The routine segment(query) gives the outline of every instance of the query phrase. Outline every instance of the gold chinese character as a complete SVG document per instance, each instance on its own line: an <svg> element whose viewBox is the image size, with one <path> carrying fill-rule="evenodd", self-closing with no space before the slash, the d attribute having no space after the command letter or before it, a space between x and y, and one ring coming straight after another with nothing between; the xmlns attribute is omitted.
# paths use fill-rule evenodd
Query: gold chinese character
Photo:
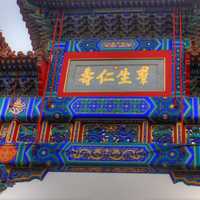
<svg viewBox="0 0 200 200"><path fill-rule="evenodd" d="M112 72L110 72L106 69L104 69L100 74L100 75L95 78L100 81L98 82L101 84L102 84L106 82L111 82L115 80L112 76L115 74Z"/></svg>
<svg viewBox="0 0 200 200"><path fill-rule="evenodd" d="M83 73L82 72L80 79L79 77L79 81L83 84L87 86L90 86L91 82L94 78L94 73L91 69L91 67L87 67L87 69L86 67Z"/></svg>
<svg viewBox="0 0 200 200"><path fill-rule="evenodd" d="M124 84L132 84L132 81L130 79L130 74L128 70L128 67L127 67L123 69L122 69L118 75L117 74L117 78L121 79L120 80L118 83L119 85Z"/></svg>
<svg viewBox="0 0 200 200"><path fill-rule="evenodd" d="M149 82L148 81L147 78L148 80L149 70L149 66L143 65L145 66L142 66L138 71L137 69L137 73L138 77L137 75L137 80L141 81L140 82L140 84L144 85Z"/></svg>

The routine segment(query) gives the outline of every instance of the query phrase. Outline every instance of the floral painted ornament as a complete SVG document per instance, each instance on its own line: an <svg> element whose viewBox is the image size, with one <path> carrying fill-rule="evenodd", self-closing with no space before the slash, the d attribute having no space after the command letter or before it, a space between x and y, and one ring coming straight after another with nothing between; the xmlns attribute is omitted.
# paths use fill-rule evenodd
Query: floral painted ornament
<svg viewBox="0 0 200 200"><path fill-rule="evenodd" d="M18 97L14 103L10 105L9 111L14 115L17 115L21 113L25 109L26 105L20 98L19 99Z"/></svg>
<svg viewBox="0 0 200 200"><path fill-rule="evenodd" d="M17 153L17 151L16 146L12 145L2 145L4 146L0 146L0 163L8 163L12 160L13 160Z"/></svg>

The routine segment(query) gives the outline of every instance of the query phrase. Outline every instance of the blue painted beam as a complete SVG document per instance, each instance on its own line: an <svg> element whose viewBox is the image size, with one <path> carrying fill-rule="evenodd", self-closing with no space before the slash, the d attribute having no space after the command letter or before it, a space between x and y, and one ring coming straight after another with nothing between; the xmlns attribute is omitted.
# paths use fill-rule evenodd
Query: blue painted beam
<svg viewBox="0 0 200 200"><path fill-rule="evenodd" d="M147 119L152 122L165 123L175 123L179 121L181 117L181 99L177 97L177 106L174 105L174 98L152 97L84 97L62 98L45 98L43 113L41 110L41 97L21 97L17 98L5 97L0 97L0 122L7 122L16 119L20 120L22 122L36 122L41 114L46 121L66 122L71 120L95 118L102 119L116 118L121 119L125 118L128 119ZM199 109L200 107L200 98L194 97L185 97L183 103L184 122L189 123L198 123L200 119Z"/></svg>

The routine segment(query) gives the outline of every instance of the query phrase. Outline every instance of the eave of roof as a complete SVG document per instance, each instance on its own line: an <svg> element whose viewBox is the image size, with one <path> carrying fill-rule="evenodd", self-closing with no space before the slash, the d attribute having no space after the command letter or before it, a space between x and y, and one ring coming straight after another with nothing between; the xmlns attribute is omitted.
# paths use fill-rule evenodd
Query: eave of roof
<svg viewBox="0 0 200 200"><path fill-rule="evenodd" d="M7 55L12 53L12 51L8 44L3 36L3 34L4 33L0 32L0 57L3 57L7 56Z"/></svg>
<svg viewBox="0 0 200 200"><path fill-rule="evenodd" d="M0 71L3 70L19 70L30 70L31 68L35 68L36 70L37 62L37 58L36 54L30 51L26 54L20 51L17 53L14 52L16 51L12 51L5 39L2 32L0 32Z"/></svg>
<svg viewBox="0 0 200 200"><path fill-rule="evenodd" d="M121 8L125 7L129 8L130 7L160 7L162 6L167 7L165 6L174 7L188 7L195 6L199 5L199 2L195 0L144 0L28 0L30 3L36 6L40 7L53 9L58 8L63 8L67 9L68 8L72 9L89 8L117 8L121 7Z"/></svg>
<svg viewBox="0 0 200 200"><path fill-rule="evenodd" d="M70 19L70 16L74 17L79 16L84 17L84 15L89 18L95 17L94 13L98 14L102 12L102 11L107 14L112 14L112 12L123 13L125 9L122 8L126 6L126 10L134 13L137 7L146 7L140 9L139 13L144 13L151 12L151 8L158 11L158 15L162 15L162 9L170 15L175 7L178 8L183 7L182 12L186 17L189 25L185 26L187 28L186 32L190 34L191 30L195 32L194 25L199 24L197 17L193 20L188 20L195 10L193 6L197 7L200 3L199 1L191 0L105 0L41 0L16 0L19 6L25 22L29 32L32 43L33 48L35 51L40 50L44 50L48 48L48 43L51 39L53 30L53 26L56 20L56 14L61 8L65 10L65 21L63 33L65 39L70 38L77 37L73 31L78 31L82 31L81 34L80 38L85 38L81 36L83 31L79 27L82 23L84 27L88 29L87 24L93 25L87 20L86 26L81 22L85 22L83 17L83 21L78 20L76 24L76 20L74 21ZM109 7L111 8L116 7L121 9L109 9ZM158 37L167 37L169 36L158 35ZM129 35L126 37L134 37L134 35ZM93 27L95 31L98 29ZM90 36L93 37L93 35L89 33ZM99 34L95 37L99 38ZM71 35L67 33L70 31ZM158 21L160 20L158 16ZM74 26L75 23L77 26ZM108 8L107 10L104 8ZM167 17L169 20L171 19Z"/></svg>

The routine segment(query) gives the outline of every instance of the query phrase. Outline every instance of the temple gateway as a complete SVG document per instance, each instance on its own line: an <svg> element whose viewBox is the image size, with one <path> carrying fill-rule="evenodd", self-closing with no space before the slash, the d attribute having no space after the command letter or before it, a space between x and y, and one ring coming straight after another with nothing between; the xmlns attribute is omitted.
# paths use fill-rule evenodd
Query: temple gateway
<svg viewBox="0 0 200 200"><path fill-rule="evenodd" d="M46 0L18 0L18 4L29 32L34 51L26 54L13 52L6 42L1 32L0 37L0 190L2 191L18 182L29 181L36 178L42 180L47 172L85 172L140 173L169 174L175 184L181 181L189 185L200 185L200 52L200 2L192 0Z"/></svg>

